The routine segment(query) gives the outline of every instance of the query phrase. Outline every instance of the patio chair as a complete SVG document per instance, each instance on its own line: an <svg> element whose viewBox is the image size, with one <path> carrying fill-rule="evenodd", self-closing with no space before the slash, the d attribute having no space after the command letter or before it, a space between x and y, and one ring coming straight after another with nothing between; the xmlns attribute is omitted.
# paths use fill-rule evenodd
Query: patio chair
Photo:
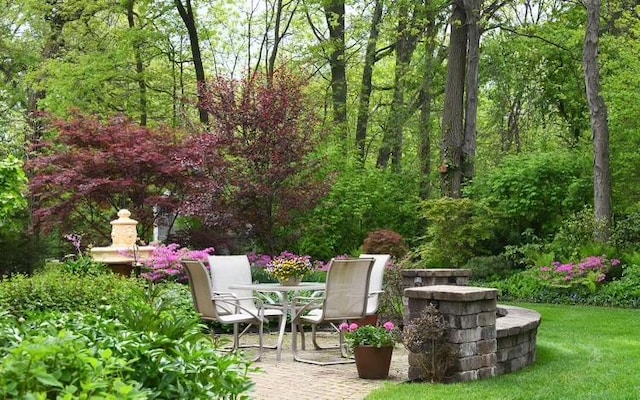
<svg viewBox="0 0 640 400"><path fill-rule="evenodd" d="M292 331L292 349L294 360L319 365L326 365L348 363L355 361L346 357L343 332L338 332L340 348L342 359L327 361L322 361L302 358L297 353L297 330L299 325L311 324L315 334L315 329L319 324L326 323L334 324L348 320L362 319L365 315L367 308L369 281L374 262L373 258L361 258L357 259L332 260L327 275L325 294L322 298L315 297L299 298L306 301L305 305L297 301L294 314L291 321Z"/></svg>
<svg viewBox="0 0 640 400"><path fill-rule="evenodd" d="M264 313L264 309L259 299L255 298L245 299L251 301L253 307L249 309L244 307L240 302L246 300L243 298L232 298L215 295L212 290L210 278L205 266L201 261L193 260L182 260L181 262L187 273L193 301L194 305L202 320L233 325L233 343L231 351L236 351L240 346L239 324L244 323L257 326L259 335L258 354L252 361L258 361L262 355L263 343L263 328L265 320ZM218 312L219 305L223 305L226 312L223 314Z"/></svg>
<svg viewBox="0 0 640 400"><path fill-rule="evenodd" d="M257 297L262 301L264 309L264 317L268 319L273 317L277 317L280 324L283 317L283 312L281 306L282 302L279 298L279 304L272 299L266 294L246 289L230 289L230 285L247 284L252 284L250 263L246 255L212 255L208 257L210 269L211 281L211 285L214 295L229 299L237 300L240 305L245 309L250 311L256 314L257 310L253 298ZM219 314L224 314L231 311L229 309L229 304L223 303L217 305ZM238 335L242 337L250 327L250 324ZM271 349L275 349L275 346L262 346ZM282 293L274 292L276 296L282 296ZM243 345L240 347L255 347L251 345Z"/></svg>
<svg viewBox="0 0 640 400"><path fill-rule="evenodd" d="M372 258L375 260L372 269L369 281L369 291L366 314L366 316L373 316L377 314L380 301L380 296L383 292L383 279L386 266L391 257L389 254L361 254L359 258ZM328 348L319 345L316 336L316 330L312 328L312 341L314 348L318 350ZM314 309L313 313L317 313L319 311ZM334 329L338 330L337 326L333 325ZM304 344L302 348L304 349Z"/></svg>
<svg viewBox="0 0 640 400"><path fill-rule="evenodd" d="M373 266L369 283L369 295L366 314L367 316L374 315L377 313L380 301L380 296L383 292L383 283L384 273L386 269L386 265L392 257L388 254L361 254L359 258L373 258L375 261Z"/></svg>

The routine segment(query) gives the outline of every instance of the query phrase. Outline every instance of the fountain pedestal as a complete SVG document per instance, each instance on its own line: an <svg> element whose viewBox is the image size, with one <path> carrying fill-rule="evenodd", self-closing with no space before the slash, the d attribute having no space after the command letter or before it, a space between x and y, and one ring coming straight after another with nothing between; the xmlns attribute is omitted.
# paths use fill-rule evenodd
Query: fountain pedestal
<svg viewBox="0 0 640 400"><path fill-rule="evenodd" d="M126 276L130 276L136 265L138 263L150 257L155 248L152 246L137 246L136 242L137 238L137 232L136 227L138 222L130 218L131 214L127 209L121 209L118 213L118 219L111 221L112 229L112 244L107 247L94 247L89 250L94 260L105 264L114 272Z"/></svg>

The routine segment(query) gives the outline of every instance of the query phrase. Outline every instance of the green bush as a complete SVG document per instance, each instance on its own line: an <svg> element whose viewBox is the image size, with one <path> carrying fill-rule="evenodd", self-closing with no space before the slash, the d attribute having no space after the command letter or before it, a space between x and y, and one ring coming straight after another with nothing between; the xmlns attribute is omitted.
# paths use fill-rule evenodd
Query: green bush
<svg viewBox="0 0 640 400"><path fill-rule="evenodd" d="M299 247L296 252L300 254L308 254L315 259L327 260L339 254L358 254L365 237L369 232L379 229L391 229L406 238L414 238L420 228L418 210L416 206L419 200L417 180L412 175L394 173L378 169L351 168L343 172L332 187L330 193L315 209L303 224L304 228Z"/></svg>
<svg viewBox="0 0 640 400"><path fill-rule="evenodd" d="M426 221L427 229L424 241L416 248L415 253L423 261L423 267L432 267L439 268L450 267L457 268L463 266L471 257L485 255L489 252L487 243L492 237L492 230L495 225L491 210L470 199L462 199L442 198L435 200L428 200L422 203L423 217Z"/></svg>
<svg viewBox="0 0 640 400"><path fill-rule="evenodd" d="M129 302L129 306L114 315L112 305L100 305L90 312L64 312L54 311L31 314L27 320L5 313L0 321L0 351L5 354L0 371L0 398L42 398L165 399L238 398L252 386L247 374L251 364L237 354L220 352L216 341L208 334L191 307L184 310L184 291L176 285L151 286L140 298Z"/></svg>
<svg viewBox="0 0 640 400"><path fill-rule="evenodd" d="M477 281L494 280L507 277L515 272L512 265L506 257L501 255L497 256L482 256L470 258L464 266L463 268L472 270L472 279Z"/></svg>
<svg viewBox="0 0 640 400"><path fill-rule="evenodd" d="M591 162L589 158L574 152L555 151L550 153L528 154L520 154L506 157L501 165L485 175L477 177L465 190L466 194L494 210L503 220L499 221L500 234L508 244L516 244L522 232L529 228L537 237L544 237L555 232L563 219L567 216L579 211L592 200Z"/></svg>
<svg viewBox="0 0 640 400"><path fill-rule="evenodd" d="M0 283L0 303L17 316L24 316L28 313L37 312L58 311L62 312L81 311L91 312L103 305L107 304L118 309L127 308L132 299L141 298L144 288L143 283L134 279L128 279L115 274L83 275L67 272L59 264L52 264L43 271L35 274L31 278L24 275L17 275Z"/></svg>

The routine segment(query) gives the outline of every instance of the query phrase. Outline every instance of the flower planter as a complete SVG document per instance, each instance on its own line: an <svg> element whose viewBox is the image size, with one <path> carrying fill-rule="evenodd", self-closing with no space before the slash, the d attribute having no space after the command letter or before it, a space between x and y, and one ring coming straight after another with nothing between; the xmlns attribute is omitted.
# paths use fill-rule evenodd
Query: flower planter
<svg viewBox="0 0 640 400"><path fill-rule="evenodd" d="M301 278L296 276L292 277L289 277L285 279L280 279L279 282L282 286L296 286L300 284L301 280Z"/></svg>
<svg viewBox="0 0 640 400"><path fill-rule="evenodd" d="M359 377L365 379L383 379L388 377L393 350L393 346L387 346L378 348L373 346L358 346L353 349L358 373Z"/></svg>

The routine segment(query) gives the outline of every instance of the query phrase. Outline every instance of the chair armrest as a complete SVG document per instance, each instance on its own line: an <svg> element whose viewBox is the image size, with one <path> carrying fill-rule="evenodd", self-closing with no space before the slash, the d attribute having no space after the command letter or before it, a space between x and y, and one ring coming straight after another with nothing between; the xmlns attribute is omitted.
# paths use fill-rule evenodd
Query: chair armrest
<svg viewBox="0 0 640 400"><path fill-rule="evenodd" d="M322 308L324 300L324 298L312 297L295 297L292 303L293 311L291 320L292 322L296 320L308 310ZM302 302L301 300L307 300L306 302ZM302 308L298 308L301 304Z"/></svg>
<svg viewBox="0 0 640 400"><path fill-rule="evenodd" d="M284 294L280 291L258 290L260 291L255 291L256 295L265 303L265 307L270 308L282 308L282 304L284 303ZM278 302L276 303L273 298L269 297L269 294L272 294L276 296Z"/></svg>
<svg viewBox="0 0 640 400"><path fill-rule="evenodd" d="M379 290L377 291L373 291L369 292L368 297L375 297L373 296L378 295L384 293L384 290Z"/></svg>
<svg viewBox="0 0 640 400"><path fill-rule="evenodd" d="M214 300L215 302L219 302L231 305L235 307L236 313L239 313L238 309L239 310L243 311L259 319L264 320L264 305L261 300L256 297L247 297L235 298L231 300L227 297L215 297ZM254 300L256 304L256 308L258 309L258 316L251 310L239 304L236 300L245 300L250 299Z"/></svg>

